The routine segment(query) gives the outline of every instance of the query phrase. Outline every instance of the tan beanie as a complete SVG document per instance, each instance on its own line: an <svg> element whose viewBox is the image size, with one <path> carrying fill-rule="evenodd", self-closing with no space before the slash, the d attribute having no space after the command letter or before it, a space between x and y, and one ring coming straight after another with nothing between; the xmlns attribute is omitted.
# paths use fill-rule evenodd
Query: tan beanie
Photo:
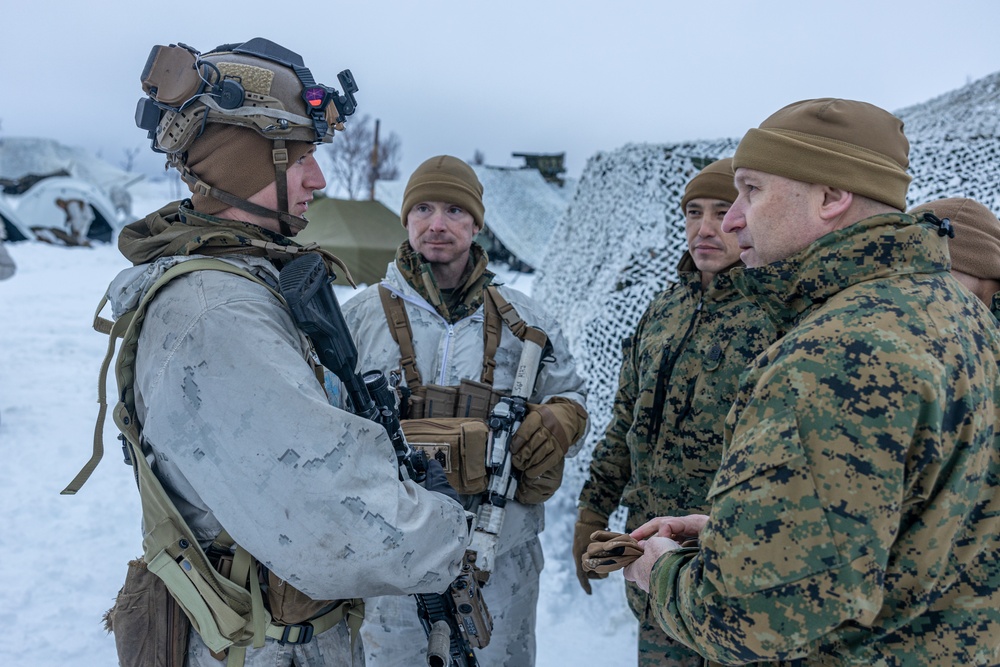
<svg viewBox="0 0 1000 667"><path fill-rule="evenodd" d="M909 144L903 132L903 121L882 109L868 103L841 99L824 98L795 102L773 114L756 129L750 129L740 142L734 156L734 169L748 168L800 181L838 188L879 201L901 211L906 209L906 194L911 178L907 173Z"/></svg>
<svg viewBox="0 0 1000 667"><path fill-rule="evenodd" d="M910 213L914 215L927 211L932 212L939 219L949 218L956 234L949 242L952 268L966 274L983 279L1000 280L1000 220L984 205L974 200L966 198L947 198L926 203L911 209Z"/></svg>
<svg viewBox="0 0 1000 667"><path fill-rule="evenodd" d="M483 187L472 168L462 160L451 156L444 155L431 158L422 163L412 174L406 186L401 213L401 223L406 228L408 215L412 207L420 202L437 201L460 206L472 215L477 229L482 229L484 221Z"/></svg>
<svg viewBox="0 0 1000 667"><path fill-rule="evenodd" d="M275 175L272 154L273 142L249 129L232 125L210 123L188 150L186 164L197 177L207 184L246 200L275 181ZM217 214L230 206L204 195L194 194L192 200L195 210L210 215ZM289 168L312 147L311 143L303 141L290 141L285 143L289 153L288 160Z"/></svg>
<svg viewBox="0 0 1000 667"><path fill-rule="evenodd" d="M725 201L731 203L735 201L738 195L734 182L734 170L732 164L732 158L725 158L714 162L706 166L694 177L687 183L681 203L682 212L686 209L686 204L693 199L704 198Z"/></svg>

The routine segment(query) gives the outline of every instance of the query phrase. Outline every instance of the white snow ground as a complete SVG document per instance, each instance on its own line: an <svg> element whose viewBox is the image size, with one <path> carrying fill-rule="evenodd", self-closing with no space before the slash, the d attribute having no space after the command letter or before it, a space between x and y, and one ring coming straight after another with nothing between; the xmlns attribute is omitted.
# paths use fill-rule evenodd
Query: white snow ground
<svg viewBox="0 0 1000 667"><path fill-rule="evenodd" d="M123 581L127 561L141 553L138 497L129 468L123 464L111 416L104 428L105 458L85 487L75 497L58 494L90 457L97 406L97 376L108 339L90 329L94 311L109 281L128 264L113 245L71 249L32 242L7 245L19 268L13 278L0 283L0 303L6 324L0 327L0 505L8 527L0 531L0 568L4 582L0 590L0 624L9 636L0 645L0 664L39 667L75 665L109 666L117 664L113 638L105 634L100 620ZM628 667L635 664L636 623L626 607L620 574L594 584L595 595L587 597L578 586L569 556L574 517L570 511L550 511L543 539L546 557L538 619L538 667L586 664ZM158 208L166 196L135 201L136 213ZM530 293L531 276L508 275L508 283ZM556 506L571 508L568 497ZM108 389L114 394L113 376Z"/></svg>

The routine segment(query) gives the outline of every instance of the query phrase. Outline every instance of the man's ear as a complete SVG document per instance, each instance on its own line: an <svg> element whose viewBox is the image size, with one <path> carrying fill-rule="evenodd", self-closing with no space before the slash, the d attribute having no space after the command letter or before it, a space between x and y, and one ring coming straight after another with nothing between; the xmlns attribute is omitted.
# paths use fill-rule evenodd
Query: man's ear
<svg viewBox="0 0 1000 667"><path fill-rule="evenodd" d="M846 190L829 186L819 186L822 197L819 212L819 216L827 223L833 225L835 229L839 228L843 226L841 219L850 208L854 202L854 194Z"/></svg>

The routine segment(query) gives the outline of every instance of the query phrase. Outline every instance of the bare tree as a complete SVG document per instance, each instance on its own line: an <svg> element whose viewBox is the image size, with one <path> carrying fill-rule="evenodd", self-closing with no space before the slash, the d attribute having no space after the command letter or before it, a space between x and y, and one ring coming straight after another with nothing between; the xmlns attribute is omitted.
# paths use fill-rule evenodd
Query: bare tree
<svg viewBox="0 0 1000 667"><path fill-rule="evenodd" d="M337 134L326 153L328 165L327 171L330 183L347 194L349 199L357 199L373 189L375 180L390 180L398 177L398 163L401 152L401 141L395 133L391 133L385 138L378 137L378 121L373 121L369 114L349 122L345 131Z"/></svg>
<svg viewBox="0 0 1000 667"><path fill-rule="evenodd" d="M135 160L141 149L137 147L129 149L124 149L124 158L122 162L122 166L123 170L130 174L133 171Z"/></svg>

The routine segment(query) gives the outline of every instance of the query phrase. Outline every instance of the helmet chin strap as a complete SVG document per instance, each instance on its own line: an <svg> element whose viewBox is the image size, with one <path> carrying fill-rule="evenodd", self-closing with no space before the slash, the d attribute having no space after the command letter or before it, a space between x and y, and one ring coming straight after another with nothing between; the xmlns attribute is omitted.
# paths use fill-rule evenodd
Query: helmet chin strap
<svg viewBox="0 0 1000 667"><path fill-rule="evenodd" d="M191 188L193 193L213 198L225 204L257 216L278 220L281 234L290 237L302 230L308 223L307 218L291 215L289 211L287 180L288 153L283 139L274 140L272 155L275 172L275 180L279 210L274 210L251 202L201 181L188 167L179 160L171 159L172 164L179 172L183 181Z"/></svg>

